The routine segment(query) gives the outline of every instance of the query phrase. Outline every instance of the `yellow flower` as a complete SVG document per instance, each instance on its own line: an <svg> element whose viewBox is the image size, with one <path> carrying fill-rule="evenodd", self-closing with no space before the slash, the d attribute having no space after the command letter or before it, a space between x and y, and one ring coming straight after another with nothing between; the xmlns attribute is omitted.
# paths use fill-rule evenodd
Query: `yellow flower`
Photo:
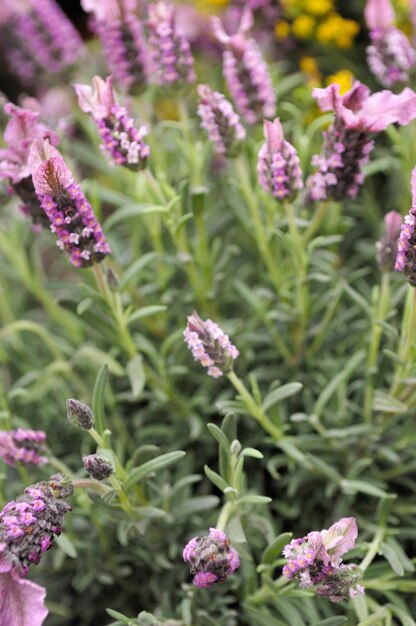
<svg viewBox="0 0 416 626"><path fill-rule="evenodd" d="M326 85L329 85L335 83L340 85L340 93L342 94L346 92L351 88L353 81L354 77L351 71L346 69L342 69L332 75L327 77L326 81Z"/></svg>
<svg viewBox="0 0 416 626"><path fill-rule="evenodd" d="M323 16L333 10L333 0L306 0L305 5L305 10L311 14L317 16Z"/></svg>
<svg viewBox="0 0 416 626"><path fill-rule="evenodd" d="M313 17L306 15L301 15L294 20L292 27L293 32L297 38L302 39L306 39L310 38L313 34L315 26L315 21Z"/></svg>
<svg viewBox="0 0 416 626"><path fill-rule="evenodd" d="M355 37L359 30L359 24L355 21L342 18L339 14L333 13L328 16L328 18L319 25L317 31L317 40L321 43L329 45L335 45L341 48L347 48L351 46Z"/></svg>
<svg viewBox="0 0 416 626"><path fill-rule="evenodd" d="M228 5L229 0L194 0L193 4L195 4L196 8L201 11L211 13Z"/></svg>
<svg viewBox="0 0 416 626"><path fill-rule="evenodd" d="M320 86L321 82L321 75L318 64L314 58L309 56L303 56L299 62L299 66L301 70L307 77L307 83L309 87L315 87Z"/></svg>
<svg viewBox="0 0 416 626"><path fill-rule="evenodd" d="M276 38L280 39L284 39L288 37L290 32L290 26L288 22L286 21L280 21L276 23L274 31Z"/></svg>

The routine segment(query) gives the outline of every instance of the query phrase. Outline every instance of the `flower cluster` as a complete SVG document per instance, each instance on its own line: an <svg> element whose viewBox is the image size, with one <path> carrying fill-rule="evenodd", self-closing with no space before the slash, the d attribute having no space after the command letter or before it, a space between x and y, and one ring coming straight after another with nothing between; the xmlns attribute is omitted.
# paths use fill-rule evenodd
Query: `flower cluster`
<svg viewBox="0 0 416 626"><path fill-rule="evenodd" d="M190 540L185 547L183 551L183 559L191 564L191 572L194 576L193 580L193 584L202 588L208 588L212 586L216 583L224 583L229 575L235 572L240 564L238 552L230 545L230 541L222 531L214 528L210 528L208 536L196 537Z"/></svg>
<svg viewBox="0 0 416 626"><path fill-rule="evenodd" d="M266 141L262 146L259 152L257 169L260 184L266 192L272 194L276 199L283 200L292 200L298 191L303 188L302 173L300 166L298 155L295 148L288 142L284 138L282 126L277 117L274 122L264 121L264 132Z"/></svg>
<svg viewBox="0 0 416 626"><path fill-rule="evenodd" d="M345 198L356 198L364 181L363 167L368 161L373 145L371 134L382 131L391 123L407 124L416 117L416 93L407 88L397 95L386 90L370 95L369 88L357 81L348 92L341 96L339 85L333 84L325 89L314 89L312 93L323 111L335 111L335 120L324 134L323 154L314 156L312 163L319 170L307 179L308 201L324 200L330 198L341 200Z"/></svg>
<svg viewBox="0 0 416 626"><path fill-rule="evenodd" d="M35 484L25 489L24 494L7 504L0 513L0 556L7 562L21 575L25 575L31 564L38 564L43 554L52 547L55 536L60 536L64 515L72 509L67 500L74 490L73 485L64 481L62 476L58 474L51 477L50 481L43 481Z"/></svg>
<svg viewBox="0 0 416 626"><path fill-rule="evenodd" d="M405 34L394 26L394 12L390 0L367 0L364 16L370 32L371 45L367 49L367 58L369 67L380 83L387 87L391 87L398 83L408 82L410 72L416 63L416 54Z"/></svg>
<svg viewBox="0 0 416 626"><path fill-rule="evenodd" d="M42 431L36 431L29 429L18 428L17 430L5 431L0 431L0 457L9 465L14 467L18 461L25 464L44 465L48 462L48 458L44 455L45 449L44 445L46 440L46 433Z"/></svg>
<svg viewBox="0 0 416 626"><path fill-rule="evenodd" d="M51 73L58 73L78 60L83 47L82 40L79 34L55 0L28 0L22 3L13 3L9 0L5 0L9 5L13 4L12 15L9 25L13 32L13 36L17 39L17 46L20 50L20 57L14 58L8 55L13 67L17 66L23 54L34 60L37 66Z"/></svg>
<svg viewBox="0 0 416 626"><path fill-rule="evenodd" d="M331 601L336 602L355 597L359 593L363 593L364 589L358 582L360 578L360 572L355 565L346 565L342 563L342 556L354 547L358 532L356 521L353 517L340 519L327 530L309 532L307 536L293 540L284 548L283 554L289 560L283 569L283 575L288 578L298 580L301 588L307 588L318 586L317 591L318 595L328 597Z"/></svg>
<svg viewBox="0 0 416 626"><path fill-rule="evenodd" d="M201 120L201 127L205 129L208 133L209 139L215 144L216 152L227 157L231 157L236 155L240 149L241 143L246 138L246 132L244 128L240 123L240 118L235 112L230 102L220 93L212 90L206 85L198 85L197 89L200 100L198 108L198 113Z"/></svg>
<svg viewBox="0 0 416 626"><path fill-rule="evenodd" d="M77 267L85 267L99 262L110 252L110 248L92 210L79 185L75 183L71 173L57 149L52 147L47 140L37 140L32 146L30 157L30 162L34 187L43 208L51 224L51 229L58 237L57 246L66 250L72 264Z"/></svg>
<svg viewBox="0 0 416 626"><path fill-rule="evenodd" d="M184 333L185 340L192 353L195 360L200 362L203 366L208 368L208 375L217 378L232 370L233 361L238 357L239 353L236 347L230 342L229 338L221 329L218 325L209 319L205 321L200 318L196 312L193 312L191 316L188 316L188 323Z"/></svg>
<svg viewBox="0 0 416 626"><path fill-rule="evenodd" d="M97 33L103 46L105 57L108 65L117 82L127 91L139 91L146 85L149 75L149 57L141 23L135 14L137 7L137 0L82 0L81 4L84 10L94 14L93 27Z"/></svg>
<svg viewBox="0 0 416 626"><path fill-rule="evenodd" d="M31 110L21 108L11 103L7 103L4 107L5 113L11 117L4 131L4 137L7 147L0 150L0 179L7 179L10 183L12 189L24 203L21 209L26 215L30 216L35 227L48 226L49 222L41 206L33 185L29 163L29 155L32 142L36 139L48 139L52 145L57 145L59 141L58 136L51 130L39 122L39 113Z"/></svg>
<svg viewBox="0 0 416 626"><path fill-rule="evenodd" d="M260 49L254 39L245 37L253 24L253 15L248 7L243 13L237 34L231 36L227 35L218 16L212 18L214 33L218 41L224 46L223 61L223 71L228 89L232 96L239 112L246 122L253 124L265 118L274 117L276 108L276 99L268 68L262 56Z"/></svg>
<svg viewBox="0 0 416 626"><path fill-rule="evenodd" d="M402 271L409 282L414 287L416 287L416 167L412 172L411 187L412 185L412 206L402 225L399 238L397 256L395 266L395 271Z"/></svg>
<svg viewBox="0 0 416 626"><path fill-rule="evenodd" d="M398 248L398 239L402 224L402 218L401 214L395 211L391 211L385 215L384 220L385 233L381 240L376 243L376 248L377 258L380 268L385 271L394 271Z"/></svg>
<svg viewBox="0 0 416 626"><path fill-rule="evenodd" d="M118 103L113 89L111 76L104 81L97 75L93 79L93 88L87 85L74 84L80 107L85 112L91 113L96 124L103 143L101 148L108 155L112 162L118 165L123 165L135 171L145 167L150 151L149 146L144 143L143 138L147 133L147 128L143 125L137 130L133 120L127 115L127 110Z"/></svg>
<svg viewBox="0 0 416 626"><path fill-rule="evenodd" d="M147 24L149 32L149 42L151 50L151 70L152 82L165 87L174 86L179 87L195 81L195 74L193 68L193 60L189 44L182 31L176 23L174 5L160 0L160 2L148 4L148 19Z"/></svg>

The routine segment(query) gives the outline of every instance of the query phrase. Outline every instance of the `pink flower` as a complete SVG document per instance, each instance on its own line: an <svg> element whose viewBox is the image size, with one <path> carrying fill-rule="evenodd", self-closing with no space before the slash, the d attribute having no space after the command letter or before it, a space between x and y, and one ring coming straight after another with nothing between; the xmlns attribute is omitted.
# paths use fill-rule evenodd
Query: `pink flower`
<svg viewBox="0 0 416 626"><path fill-rule="evenodd" d="M227 579L227 577L236 571L240 565L240 561L238 553L230 544L229 540L223 531L215 528L210 528L208 536L203 536L195 537L188 542L183 551L183 560L190 563L191 574L194 574L193 584L201 588L207 588L211 587L216 583L224 583Z"/></svg>
<svg viewBox="0 0 416 626"><path fill-rule="evenodd" d="M406 88L399 94L394 94L390 91L386 90L370 95L370 90L357 80L348 92L341 96L339 84L332 84L325 89L315 88L311 93L317 100L318 104L322 111L334 111L337 117L343 121L346 128L366 132L380 132L386 129L389 124L395 123L406 125L416 118L416 94L411 88Z"/></svg>
<svg viewBox="0 0 416 626"><path fill-rule="evenodd" d="M0 548L0 614L1 626L41 626L48 615L48 611L44 604L44 599L46 595L46 590L42 587L20 576L17 572L2 554L1 545Z"/></svg>
<svg viewBox="0 0 416 626"><path fill-rule="evenodd" d="M354 547L358 534L358 530L356 520L352 517L342 518L331 526L328 530L322 530L321 535L324 548L329 556L331 565L336 566L340 564L342 556Z"/></svg>
<svg viewBox="0 0 416 626"><path fill-rule="evenodd" d="M394 11L392 6L390 0L367 0L366 6L364 10L364 16L367 27L371 30L379 29L386 30L393 26L395 19Z"/></svg>
<svg viewBox="0 0 416 626"><path fill-rule="evenodd" d="M403 271L405 276L412 286L416 286L416 167L412 172L411 186L412 190L412 206L401 227L398 245L398 249L395 266L395 271Z"/></svg>
<svg viewBox="0 0 416 626"><path fill-rule="evenodd" d="M26 464L43 465L47 464L48 460L44 453L44 443L46 439L46 434L42 431L34 431L27 429L19 429L12 431L0 431L0 457L10 466L15 467L17 460Z"/></svg>

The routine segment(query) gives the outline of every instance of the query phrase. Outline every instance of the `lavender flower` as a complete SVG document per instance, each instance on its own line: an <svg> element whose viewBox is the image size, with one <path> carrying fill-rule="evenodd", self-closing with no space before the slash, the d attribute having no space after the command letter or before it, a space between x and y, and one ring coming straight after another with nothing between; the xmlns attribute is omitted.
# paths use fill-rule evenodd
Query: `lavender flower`
<svg viewBox="0 0 416 626"><path fill-rule="evenodd" d="M148 53L141 23L135 13L137 6L137 0L80 0L84 11L94 13L93 27L97 33L103 46L106 60L112 74L117 82L127 91L140 91L146 85L149 74L149 64Z"/></svg>
<svg viewBox="0 0 416 626"><path fill-rule="evenodd" d="M51 477L50 481L43 481L35 484L25 489L24 494L7 504L0 513L0 557L7 563L20 575L25 575L31 564L38 564L43 554L52 547L55 536L60 536L64 515L72 509L67 500L74 490L72 483L67 482L58 474Z"/></svg>
<svg viewBox="0 0 416 626"><path fill-rule="evenodd" d="M73 399L69 399L66 401L67 411L67 417L69 422L74 426L82 430L90 430L94 426L95 418L93 412L90 407L86 404L77 400Z"/></svg>
<svg viewBox="0 0 416 626"><path fill-rule="evenodd" d="M398 247L398 239L402 224L402 215L395 211L391 211L384 216L385 233L381 240L376 243L376 248L377 258L380 268L385 271L394 271Z"/></svg>
<svg viewBox="0 0 416 626"><path fill-rule="evenodd" d="M394 26L394 12L389 0L367 0L364 16L367 25L370 31L369 35L372 43L367 49L367 58L369 67L378 80L386 87L391 87L398 83L408 82L410 72L416 62L416 54L405 34Z"/></svg>
<svg viewBox="0 0 416 626"><path fill-rule="evenodd" d="M44 606L44 601L46 594L46 590L42 587L22 577L16 570L13 565L4 555L4 551L7 546L3 542L0 546L0 584L1 622L3 626L16 626L17 622L21 626L42 626L48 614L48 609Z"/></svg>
<svg viewBox="0 0 416 626"><path fill-rule="evenodd" d="M175 21L175 5L161 1L148 5L148 18L149 42L151 49L152 75L152 82L165 87L173 86L180 87L195 81L195 74L193 68L193 60L189 44L180 28Z"/></svg>
<svg viewBox="0 0 416 626"><path fill-rule="evenodd" d="M45 450L46 433L42 431L36 431L28 429L19 428L16 430L0 432L0 457L10 466L15 467L17 461L25 464L44 465L49 461L44 454Z"/></svg>
<svg viewBox="0 0 416 626"><path fill-rule="evenodd" d="M14 7L11 25L22 49L35 60L36 64L48 72L57 74L78 60L83 48L82 40L79 34L55 0L27 0L21 3L11 3L11 0L5 0Z"/></svg>
<svg viewBox="0 0 416 626"><path fill-rule="evenodd" d="M296 150L289 142L285 141L281 124L277 117L274 122L264 121L264 132L266 140L259 151L257 168L259 181L264 190L272 195L277 199L291 201L296 195L298 190L303 189L302 174L300 167L299 160Z"/></svg>
<svg viewBox="0 0 416 626"><path fill-rule="evenodd" d="M333 110L336 118L324 135L323 155L314 155L312 163L319 170L307 179L308 201L313 201L329 199L342 200L346 198L356 198L364 181L363 166L367 163L374 144L371 138L371 133L381 132L391 123L407 124L416 117L416 93L407 88L397 95L386 90L370 95L369 88L357 81L349 91L341 97L339 85L333 84L325 89L314 89L312 93L323 111Z"/></svg>
<svg viewBox="0 0 416 626"><path fill-rule="evenodd" d="M103 456L99 454L94 454L90 455L84 455L82 459L84 467L88 474L98 481L103 480L109 477L113 472L113 467L111 463L108 459Z"/></svg>
<svg viewBox="0 0 416 626"><path fill-rule="evenodd" d="M239 121L239 116L235 113L231 104L221 93L213 91L206 85L198 85L197 89L200 100L198 108L198 114L201 119L201 127L207 130L209 138L215 145L217 154L223 155L227 157L234 157L240 150L241 144L244 140L246 136L246 131Z"/></svg>
<svg viewBox="0 0 416 626"><path fill-rule="evenodd" d="M406 278L413 287L416 287L416 167L412 172L411 186L412 190L412 206L402 225L398 243L398 249L395 266L395 271L403 271Z"/></svg>
<svg viewBox="0 0 416 626"><path fill-rule="evenodd" d="M230 341L228 336L224 334L220 327L209 319L205 321L200 318L195 311L188 318L188 323L184 333L185 341L192 352L195 360L200 362L203 366L208 368L208 375L217 378L232 370L233 360L235 360L239 354L238 350Z"/></svg>
<svg viewBox="0 0 416 626"><path fill-rule="evenodd" d="M364 588L358 584L360 577L360 572L355 565L343 565L342 556L354 547L358 532L355 518L341 518L327 530L312 531L305 537L292 540L283 550L284 556L289 560L283 569L283 575L288 578L298 580L301 588L307 588L318 586L317 591L318 595L329 597L331 601L336 602L350 598L354 598L358 593L364 593Z"/></svg>
<svg viewBox="0 0 416 626"><path fill-rule="evenodd" d="M139 170L145 167L150 151L149 146L143 142L143 138L147 133L147 128L143 125L138 129L134 126L134 121L128 117L127 110L118 103L113 89L111 76L104 81L96 75L93 79L93 88L87 85L75 84L75 90L77 94L80 107L84 112L91 113L96 124L103 143L101 148L109 157L113 163L125 166L133 170Z"/></svg>
<svg viewBox="0 0 416 626"><path fill-rule="evenodd" d="M264 118L269 118L275 116L276 99L268 69L257 43L252 39L245 36L253 24L253 17L250 9L246 8L243 13L237 34L231 36L227 35L218 17L213 17L212 22L215 36L225 49L223 55L223 71L227 86L236 104L238 110L247 123L254 124Z"/></svg>
<svg viewBox="0 0 416 626"><path fill-rule="evenodd" d="M24 203L21 209L26 215L30 216L35 228L45 227L49 225L48 219L41 207L33 185L29 163L29 155L31 143L36 139L48 139L52 145L57 145L60 139L54 132L38 121L40 113L18 107L11 103L7 103L4 107L5 113L11 117L4 132L4 137L7 147L0 150L0 179L8 179L12 189Z"/></svg>
<svg viewBox="0 0 416 626"><path fill-rule="evenodd" d="M191 574L194 574L193 583L197 586L203 588L208 588L212 586L216 583L224 583L229 575L235 572L240 564L238 552L231 546L229 540L222 531L214 528L210 528L208 536L196 537L190 540L185 547L183 551L183 559L191 564Z"/></svg>
<svg viewBox="0 0 416 626"><path fill-rule="evenodd" d="M85 267L99 262L110 252L110 248L92 210L79 185L75 183L71 172L66 165L58 150L52 147L47 140L38 140L33 143L29 160L31 168L34 187L42 206L51 224L50 228L58 237L57 246L66 251L72 264L77 267Z"/></svg>

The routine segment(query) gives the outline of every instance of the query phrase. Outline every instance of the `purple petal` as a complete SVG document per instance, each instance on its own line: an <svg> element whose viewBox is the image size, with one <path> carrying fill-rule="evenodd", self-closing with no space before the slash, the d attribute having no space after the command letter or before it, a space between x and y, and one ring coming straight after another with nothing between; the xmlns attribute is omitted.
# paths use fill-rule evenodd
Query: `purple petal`
<svg viewBox="0 0 416 626"><path fill-rule="evenodd" d="M335 566L339 564L341 557L355 546L355 542L358 535L358 531L356 519L352 517L342 518L331 526L328 530L322 530L321 533L325 548L331 559L331 564Z"/></svg>
<svg viewBox="0 0 416 626"><path fill-rule="evenodd" d="M46 595L46 590L42 587L30 581L20 577L17 573L12 570L11 564L7 563L4 558L0 558L0 614L1 626L41 626L48 615L48 611L44 604L44 599Z"/></svg>
<svg viewBox="0 0 416 626"><path fill-rule="evenodd" d="M364 16L367 27L371 30L379 29L386 30L394 24L395 17L393 8L389 0L368 0L364 12Z"/></svg>
<svg viewBox="0 0 416 626"><path fill-rule="evenodd" d="M370 96L362 108L360 113L360 117L370 132L378 132L384 130L390 123L398 123L401 125L406 125L416 117L416 94L411 88L406 88L399 94L394 94L386 89Z"/></svg>
<svg viewBox="0 0 416 626"><path fill-rule="evenodd" d="M277 118L272 122L265 120L264 123L264 133L266 140L269 153L273 154L280 151L284 140L283 130L280 122L278 118Z"/></svg>
<svg viewBox="0 0 416 626"><path fill-rule="evenodd" d="M87 85L77 84L79 83L73 85L77 95L80 108L85 112L92 113L95 117L102 118L110 115L112 109L116 103L112 86L112 77L110 76L104 81L98 76L93 77L93 88Z"/></svg>

